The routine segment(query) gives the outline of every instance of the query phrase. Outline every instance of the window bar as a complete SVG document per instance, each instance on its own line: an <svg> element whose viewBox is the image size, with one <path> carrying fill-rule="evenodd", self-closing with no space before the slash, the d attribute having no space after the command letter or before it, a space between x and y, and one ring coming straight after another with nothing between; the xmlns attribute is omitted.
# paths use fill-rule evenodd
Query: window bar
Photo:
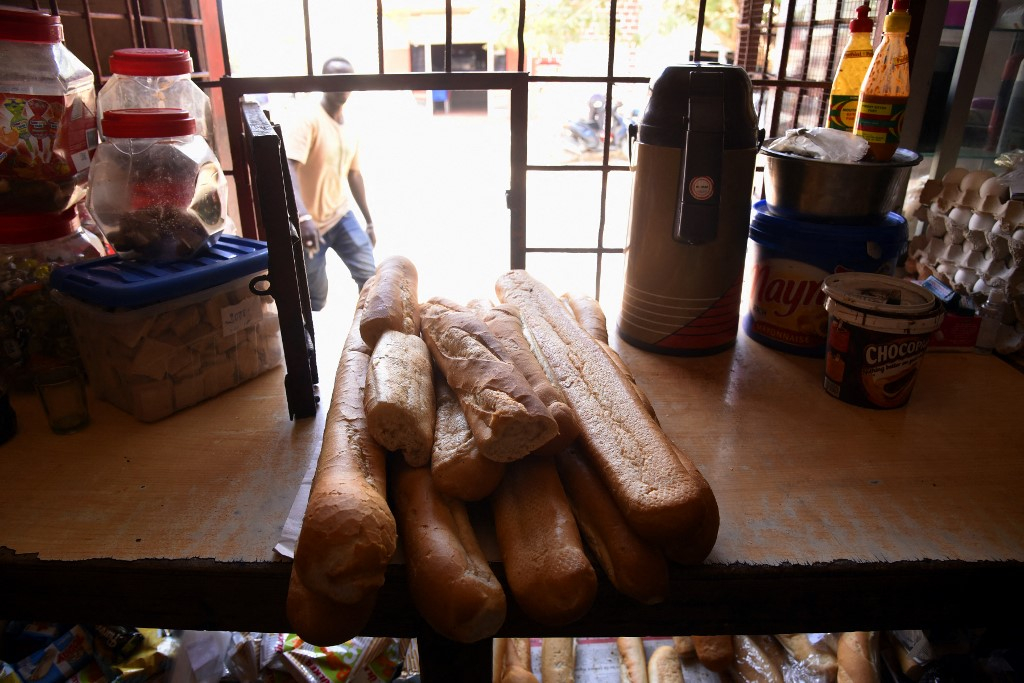
<svg viewBox="0 0 1024 683"><path fill-rule="evenodd" d="M90 5L88 0L83 0L83 18L84 18L92 56L96 67L95 78L98 84L103 82L102 74L103 68L98 51L97 46L96 34ZM56 10L57 0L52 0L51 4Z"/></svg>
<svg viewBox="0 0 1024 683"><path fill-rule="evenodd" d="M314 75L311 45L311 35L309 5L309 0L303 0L302 6L303 10L304 33L307 70L307 75Z"/></svg>
<svg viewBox="0 0 1024 683"><path fill-rule="evenodd" d="M226 27L224 21L223 3L222 0L216 0L216 4L221 50L221 54L224 66L225 76L231 76L232 72L226 36Z"/></svg>
<svg viewBox="0 0 1024 683"><path fill-rule="evenodd" d="M817 0L811 0L809 11L809 19L807 23L807 29L805 37L803 53L803 58L800 70L800 80L807 80L807 76L811 59L811 53L814 31L817 23L815 19L817 4ZM802 104L807 94L807 88L800 87L797 91L797 96L794 111L794 122L799 125L801 123L800 118L800 113L802 108Z"/></svg>
<svg viewBox="0 0 1024 683"><path fill-rule="evenodd" d="M445 73L451 73L452 69L452 24L453 12L451 0L446 0L445 5Z"/></svg>
<svg viewBox="0 0 1024 683"><path fill-rule="evenodd" d="M706 0L700 0L698 8L698 12L696 24L694 52L694 57L693 61L698 62L702 61L701 57L702 53L702 37L705 18Z"/></svg>
<svg viewBox="0 0 1024 683"><path fill-rule="evenodd" d="M384 56L383 41L384 43L383 30L383 15L382 0L377 0L376 5L376 17L378 64L378 74L385 74Z"/></svg>
<svg viewBox="0 0 1024 683"><path fill-rule="evenodd" d="M517 31L517 45L518 51L517 64L519 73L525 71L525 38L524 36L526 0L520 0L519 5L519 11Z"/></svg>
<svg viewBox="0 0 1024 683"><path fill-rule="evenodd" d="M161 6L163 10L164 24L166 31L169 48L175 48L173 33L171 29L172 23L170 19L171 14L168 9L167 0L161 0Z"/></svg>
<svg viewBox="0 0 1024 683"><path fill-rule="evenodd" d="M125 6L130 28L133 38L134 43L133 47L146 47L146 43L144 31L141 20L142 13L139 0L126 0Z"/></svg>
<svg viewBox="0 0 1024 683"><path fill-rule="evenodd" d="M835 72L839 59L837 56L840 50L845 49L845 44L840 45L840 36L845 35L842 30L843 25L842 16L843 4L842 0L837 0L835 4L835 11L833 17L833 28L826 67L825 77L830 83L830 78ZM830 93L830 87L822 99L822 112L819 116L819 120L823 121L822 125L827 127L830 114L828 96Z"/></svg>
<svg viewBox="0 0 1024 683"><path fill-rule="evenodd" d="M617 0L610 0L609 9L609 29L608 52L605 92L604 121L604 135L602 155L601 182L595 276L595 298L599 300L602 269L603 263L603 241L606 222L606 210L611 136L611 125L613 105L613 86L616 34Z"/></svg>
<svg viewBox="0 0 1024 683"><path fill-rule="evenodd" d="M778 129L783 105L785 88L781 86L776 89L776 95L774 99L769 135L774 135ZM795 12L796 0L789 0L786 17L783 28L782 45L791 45L792 28ZM781 50L779 69L779 77L782 81L787 78L788 60L789 50Z"/></svg>

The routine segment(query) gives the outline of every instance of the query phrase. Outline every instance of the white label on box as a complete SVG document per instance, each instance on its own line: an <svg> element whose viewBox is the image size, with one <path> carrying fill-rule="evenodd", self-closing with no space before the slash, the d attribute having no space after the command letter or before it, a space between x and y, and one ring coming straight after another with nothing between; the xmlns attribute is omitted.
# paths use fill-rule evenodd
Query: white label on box
<svg viewBox="0 0 1024 683"><path fill-rule="evenodd" d="M236 334L247 328L255 326L261 320L261 305L259 299L255 296L246 298L241 302L235 305L226 307L221 310L222 326L222 335L226 337Z"/></svg>

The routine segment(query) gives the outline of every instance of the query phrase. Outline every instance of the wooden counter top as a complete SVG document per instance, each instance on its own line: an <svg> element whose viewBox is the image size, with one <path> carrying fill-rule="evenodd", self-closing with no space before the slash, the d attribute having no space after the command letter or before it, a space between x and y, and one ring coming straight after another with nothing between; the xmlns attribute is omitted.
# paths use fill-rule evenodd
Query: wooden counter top
<svg viewBox="0 0 1024 683"><path fill-rule="evenodd" d="M821 388L822 361L783 354L752 342L740 332L737 348L708 358L655 356L612 340L652 401L667 433L695 460L717 494L722 530L710 558L698 567L673 567L673 599L656 607L639 607L603 583L598 601L588 618L562 629L538 628L512 606L503 635L666 635L703 632L746 633L1013 623L1024 604L1019 585L1024 576L1024 449L1021 437L1024 374L995 356L933 352L926 356L914 395L903 410L877 411L846 405ZM322 406L315 419L288 421L281 367L202 405L148 425L105 403L92 400L93 423L79 435L50 435L35 395L14 396L20 427L17 438L0 448L0 617L208 629L282 631L289 562L272 551L302 477L318 450L339 349L318 329ZM412 636L425 628L406 597L402 565L393 565L367 635Z"/></svg>

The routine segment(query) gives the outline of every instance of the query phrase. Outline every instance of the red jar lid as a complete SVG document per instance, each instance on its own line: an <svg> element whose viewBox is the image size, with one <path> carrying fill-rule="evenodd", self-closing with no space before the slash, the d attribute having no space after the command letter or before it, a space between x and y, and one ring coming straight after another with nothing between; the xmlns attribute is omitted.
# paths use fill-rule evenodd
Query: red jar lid
<svg viewBox="0 0 1024 683"><path fill-rule="evenodd" d="M111 138L160 138L193 135L196 131L196 121L186 110L179 108L152 108L150 109L127 109L109 110L103 113L102 128L104 136Z"/></svg>
<svg viewBox="0 0 1024 683"><path fill-rule="evenodd" d="M185 49L161 48L123 48L114 51L109 59L112 73L130 76L168 76L188 74L192 73L193 66L189 51Z"/></svg>
<svg viewBox="0 0 1024 683"><path fill-rule="evenodd" d="M16 8L1 8L0 13L0 39L25 42L56 43L63 41L63 28L60 17L45 12Z"/></svg>
<svg viewBox="0 0 1024 683"><path fill-rule="evenodd" d="M80 223L76 208L72 207L61 213L15 214L0 215L0 244L11 245L49 241L73 234L78 230Z"/></svg>

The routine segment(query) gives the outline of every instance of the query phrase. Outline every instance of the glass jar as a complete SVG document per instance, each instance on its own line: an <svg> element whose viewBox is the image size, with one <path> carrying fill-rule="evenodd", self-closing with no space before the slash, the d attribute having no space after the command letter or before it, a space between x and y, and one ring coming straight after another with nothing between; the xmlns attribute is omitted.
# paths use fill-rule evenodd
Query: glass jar
<svg viewBox="0 0 1024 683"><path fill-rule="evenodd" d="M0 8L0 213L59 212L78 203L85 197L90 158L97 144L95 111L96 95L93 73L64 46L61 19L48 13L14 8Z"/></svg>
<svg viewBox="0 0 1024 683"><path fill-rule="evenodd" d="M219 163L206 141L196 133L195 119L181 108L109 110L103 116L105 137L97 150L90 170L87 206L91 215L110 244L123 259L160 262L191 258L215 242L225 230L231 231L233 223L227 213L227 182Z"/></svg>
<svg viewBox="0 0 1024 683"><path fill-rule="evenodd" d="M196 133L204 137L213 150L217 150L213 138L213 118L210 98L191 78L193 65L189 51L184 49L162 48L126 48L115 50L110 57L111 77L98 93L97 104L101 135L103 113L110 110L144 108L182 108L196 120Z"/></svg>
<svg viewBox="0 0 1024 683"><path fill-rule="evenodd" d="M99 239L81 227L76 209L72 207L61 213L23 214L0 214L0 351L0 375L12 388L29 388L32 369L47 364L75 362L79 354L67 320L59 303L52 298L49 281L52 270L61 266L103 256L103 248Z"/></svg>

